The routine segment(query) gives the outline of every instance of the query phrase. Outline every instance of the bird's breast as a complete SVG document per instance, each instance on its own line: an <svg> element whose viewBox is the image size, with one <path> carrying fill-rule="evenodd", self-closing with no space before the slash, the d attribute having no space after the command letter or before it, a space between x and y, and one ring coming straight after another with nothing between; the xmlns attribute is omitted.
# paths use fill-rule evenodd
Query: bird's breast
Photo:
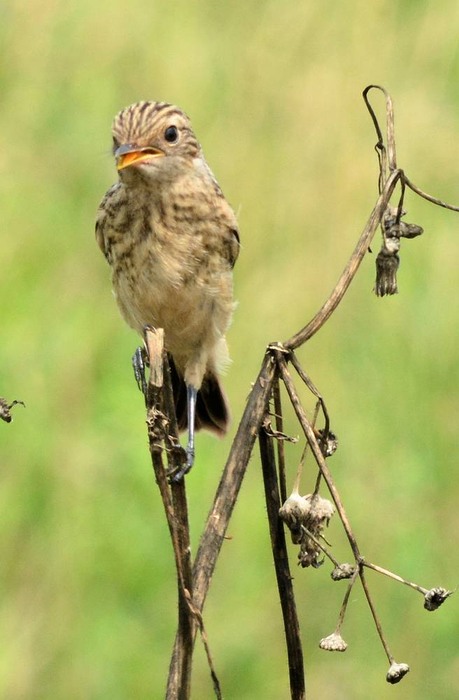
<svg viewBox="0 0 459 700"><path fill-rule="evenodd" d="M114 291L122 314L129 325L141 333L146 324L164 328L168 349L175 355L189 354L193 347L203 343L206 335L225 332L232 314L232 276L229 264L221 253L220 222L208 213L207 218L200 212L193 211L193 204L186 198L179 203L171 204L168 210L166 205L143 207L118 229L124 231L111 242L111 258Z"/></svg>

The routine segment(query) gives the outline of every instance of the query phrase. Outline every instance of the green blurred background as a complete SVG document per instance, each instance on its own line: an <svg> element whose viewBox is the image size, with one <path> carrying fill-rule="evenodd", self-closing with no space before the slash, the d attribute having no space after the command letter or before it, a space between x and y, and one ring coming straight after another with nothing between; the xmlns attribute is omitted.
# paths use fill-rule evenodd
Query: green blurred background
<svg viewBox="0 0 459 700"><path fill-rule="evenodd" d="M225 381L233 408L235 428L268 342L286 339L313 315L336 281L376 200L377 170L373 128L360 96L364 86L376 82L387 86L395 101L399 165L424 189L448 201L459 202L459 5L453 0L382 0L347 2L134 0L128 4L116 1L2 0L0 4L0 204L1 212L0 291L1 304L0 395L25 401L27 408L15 407L13 424L0 424L1 489L0 580L0 697L8 699L116 700L162 697L176 621L175 575L168 535L148 456L143 403L131 376L130 357L138 341L119 316L110 289L109 270L93 239L94 210L116 176L110 152L112 116L122 107L141 98L178 103L190 115L207 158L239 216L243 249L234 275L238 308L228 337L233 361ZM458 351L457 261L459 254L459 217L408 194L406 218L425 227L425 236L403 245L398 297L380 300L373 296L374 256L368 256L345 300L326 327L298 354L326 399L341 446L331 465L363 552L368 558L428 587L438 585L454 589L458 580L457 437ZM358 585L353 591L343 635L350 646L344 655L320 652L317 642L333 630L345 584L331 583L328 564L318 571L298 570L291 550L311 698L449 699L459 697L459 615L455 597L435 614L423 611L421 596L378 576L368 575L394 657L411 665L412 671L395 689L384 681L388 666ZM204 612L216 668L227 700L277 700L289 697L284 640L271 559L259 459L253 454ZM199 435L197 464L187 480L195 549L231 441ZM202 648L198 642L193 679L193 699L213 697ZM351 558L337 519L327 532L339 560ZM301 446L286 448L292 482ZM288 412L286 431L298 435L298 427ZM301 489L310 492L314 477L310 472Z"/></svg>

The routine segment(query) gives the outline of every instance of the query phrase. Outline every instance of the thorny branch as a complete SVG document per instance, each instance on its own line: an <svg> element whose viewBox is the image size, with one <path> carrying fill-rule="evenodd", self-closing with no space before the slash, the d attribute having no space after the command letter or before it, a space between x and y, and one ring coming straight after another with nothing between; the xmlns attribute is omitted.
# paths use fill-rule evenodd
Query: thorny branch
<svg viewBox="0 0 459 700"><path fill-rule="evenodd" d="M147 396L148 432L153 465L163 501L175 554L179 596L179 623L169 671L167 698L189 699L192 652L197 628L201 630L217 698L221 696L202 621L202 612L218 557L256 439L259 439L273 555L284 622L289 663L291 697L297 700L306 697L302 648L282 521L290 528L293 541L300 546L299 560L302 566L317 568L322 564L321 555L328 556L334 565L332 580L350 579L335 632L320 641L321 649L343 651L348 647L340 635L350 591L359 578L390 665L386 678L389 683L398 683L409 670L408 664L397 663L389 650L364 572L366 567L422 592L426 610L436 610L452 593L442 588L426 589L374 564L368 563L362 555L327 461L337 447L337 441L330 429L330 417L323 398L302 368L294 352L320 330L333 313L349 288L379 226L382 234L382 247L377 257L375 291L378 296L396 293L401 238L412 239L422 234L422 227L402 221L406 187L432 203L455 211L459 209L425 193L413 183L397 165L393 105L389 93L380 86L370 85L362 93L375 128L377 140L375 147L379 161L378 198L353 252L333 291L309 323L283 343L272 344L268 347L258 376L251 391L234 440L192 566L184 480L169 483L162 459L162 449L166 451L170 470L176 472L184 453L179 444L166 358L163 351L151 345L151 333L147 335L151 374ZM284 385L320 474L313 494L300 496L297 483L291 496L287 498L282 407L279 382ZM329 553L323 531L335 508L347 536L355 564L340 563ZM318 402L325 426L319 431L308 418L301 402L289 369L289 363ZM368 95L372 90L382 91L386 102L386 132L384 136ZM326 484L334 505L319 495L318 489L322 479ZM272 427L268 404L273 399L276 428ZM399 186L398 202L393 206L390 201ZM280 474L276 478L276 455L272 441L277 440L277 467ZM164 365L166 381L161 378Z"/></svg>

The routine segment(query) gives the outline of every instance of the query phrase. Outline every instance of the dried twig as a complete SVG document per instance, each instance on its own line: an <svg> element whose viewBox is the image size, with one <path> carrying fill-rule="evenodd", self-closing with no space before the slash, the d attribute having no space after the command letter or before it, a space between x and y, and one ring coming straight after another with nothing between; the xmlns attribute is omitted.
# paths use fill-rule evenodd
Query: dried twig
<svg viewBox="0 0 459 700"><path fill-rule="evenodd" d="M378 199L351 257L331 294L321 308L309 323L281 345L286 350L294 350L307 341L320 329L336 309L346 292L355 276L360 265L370 245L371 241L378 226L392 194L401 176L401 170L392 172L385 184L382 192Z"/></svg>
<svg viewBox="0 0 459 700"><path fill-rule="evenodd" d="M12 408L17 405L21 405L25 408L25 402L18 400L14 400L10 403L4 398L0 396L0 419L8 423L12 422L13 419L11 413Z"/></svg>
<svg viewBox="0 0 459 700"><path fill-rule="evenodd" d="M284 622L284 627L288 653L291 696L292 700L302 700L305 696L305 681L299 623L296 608L284 532L281 521L278 515L281 504L276 469L275 456L272 442L273 438L267 436L262 429L259 434L259 441L266 500L273 557Z"/></svg>
<svg viewBox="0 0 459 700"><path fill-rule="evenodd" d="M271 356L266 354L259 374L250 395L240 423L222 476L216 493L214 503L207 519L193 566L193 607L196 613L202 612L219 553L224 540L229 521L238 495L255 440L264 417L273 383L275 365ZM174 652L171 662L169 676L180 677L177 669L178 661L176 651L181 644L180 631L178 629L174 646ZM167 694L168 700L175 696ZM188 696L176 695L182 699Z"/></svg>

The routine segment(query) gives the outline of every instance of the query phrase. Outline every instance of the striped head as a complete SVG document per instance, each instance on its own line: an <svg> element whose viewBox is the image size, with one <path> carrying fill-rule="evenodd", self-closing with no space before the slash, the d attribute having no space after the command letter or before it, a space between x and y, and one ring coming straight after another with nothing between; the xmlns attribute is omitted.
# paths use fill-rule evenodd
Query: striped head
<svg viewBox="0 0 459 700"><path fill-rule="evenodd" d="M150 174L154 176L155 172L164 171L164 165L168 165L167 169L173 168L186 159L189 163L192 159L202 156L201 148L192 130L190 121L186 114L173 105L163 102L152 102L142 101L129 106L117 114L112 124L113 150L118 171L128 170L142 171L144 176Z"/></svg>

